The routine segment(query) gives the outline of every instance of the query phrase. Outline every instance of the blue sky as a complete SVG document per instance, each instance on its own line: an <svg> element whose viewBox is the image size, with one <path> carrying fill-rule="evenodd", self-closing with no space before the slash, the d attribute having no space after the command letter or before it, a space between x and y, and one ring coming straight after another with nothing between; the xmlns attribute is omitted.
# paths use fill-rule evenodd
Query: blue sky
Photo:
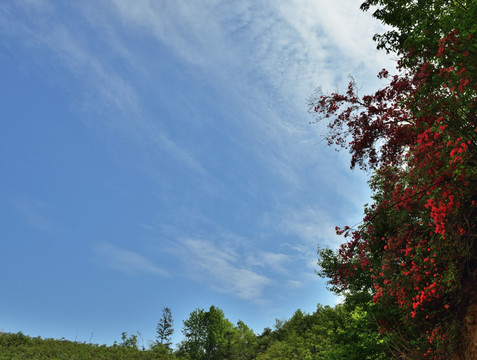
<svg viewBox="0 0 477 360"><path fill-rule="evenodd" d="M376 50L371 36L380 30L378 22L359 10L360 1L342 0L260 1L100 0L88 1L18 0L0 2L0 103L2 109L0 139L0 219L0 271L1 275L0 330L104 344L119 340L122 331L142 333L145 342L152 338L163 307L171 307L175 323L175 343L181 339L182 322L194 309L218 306L233 323L240 319L259 333L276 318L287 319L298 309L312 313L318 303L333 305L337 301L315 274L316 246L336 247L340 240L334 233L334 226L358 223L369 196L365 174L349 170L349 154L328 148L321 138L327 132L323 124L309 125L306 100L318 86L331 91L345 88L350 73L366 92L381 86L375 76L382 67L393 68L392 58Z"/></svg>

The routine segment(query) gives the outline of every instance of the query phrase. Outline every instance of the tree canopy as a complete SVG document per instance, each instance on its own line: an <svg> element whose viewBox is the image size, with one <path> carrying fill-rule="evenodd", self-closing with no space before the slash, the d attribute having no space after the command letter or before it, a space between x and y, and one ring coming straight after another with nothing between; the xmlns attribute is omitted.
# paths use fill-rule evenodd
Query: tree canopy
<svg viewBox="0 0 477 360"><path fill-rule="evenodd" d="M475 315L477 268L476 222L477 180L476 158L477 152L476 94L477 82L476 1L378 1L368 0L361 6L365 10L378 5L373 15L394 29L375 37L379 47L396 52L401 56L394 76L384 69L378 76L390 83L372 95L358 96L355 83L351 81L345 94L318 95L311 100L311 106L321 119L330 119L328 142L348 149L351 154L351 167L358 166L373 173L369 183L373 193L373 203L365 208L363 223L356 230L347 226L336 231L347 239L336 253L328 249L320 250L321 275L327 277L332 290L348 295L363 292L372 294L381 331L389 336L396 357L448 359L453 357L470 358L477 356L476 340L468 335L475 331L464 324Z"/></svg>

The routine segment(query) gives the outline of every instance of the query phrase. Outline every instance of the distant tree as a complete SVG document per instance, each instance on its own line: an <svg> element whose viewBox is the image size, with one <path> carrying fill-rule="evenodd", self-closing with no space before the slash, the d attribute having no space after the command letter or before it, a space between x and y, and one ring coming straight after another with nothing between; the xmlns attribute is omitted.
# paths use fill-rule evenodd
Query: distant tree
<svg viewBox="0 0 477 360"><path fill-rule="evenodd" d="M171 338L174 332L174 327L173 329L174 322L172 316L170 307L164 307L162 311L162 316L160 320L157 325L156 332L157 330L157 335L158 343L168 348L172 345Z"/></svg>
<svg viewBox="0 0 477 360"><path fill-rule="evenodd" d="M188 319L183 321L184 325L182 331L185 338L179 345L178 354L181 356L188 354L191 359L195 360L201 359L205 352L206 334L206 328L205 311L202 309L197 309L191 312Z"/></svg>
<svg viewBox="0 0 477 360"><path fill-rule="evenodd" d="M128 338L128 336L127 332L122 332L121 335L121 340L122 340L119 346L127 348L137 349L137 337L139 336L131 334Z"/></svg>
<svg viewBox="0 0 477 360"><path fill-rule="evenodd" d="M273 340L272 338L273 334L272 330L270 327L266 327L261 334L257 336L258 348L258 353L260 353L265 352L272 342Z"/></svg>
<svg viewBox="0 0 477 360"><path fill-rule="evenodd" d="M239 320L234 328L229 330L226 334L227 340L227 349L225 358L231 360L251 360L255 358L258 347L258 341L257 337L253 331L243 322Z"/></svg>
<svg viewBox="0 0 477 360"><path fill-rule="evenodd" d="M359 299L356 303L352 301L332 307L318 305L316 312L312 314L307 314L298 309L290 320L280 322L280 327L275 326L274 332L267 327L259 338L259 349L255 359L260 360L279 359L288 360L292 359L301 360L321 359L344 360L386 360L390 358L383 337L377 332L377 326L370 311L374 304L370 304L370 295L365 299Z"/></svg>
<svg viewBox="0 0 477 360"><path fill-rule="evenodd" d="M223 311L215 306L211 306L208 312L201 309L197 309L192 312L187 320L184 321L183 333L186 338L179 346L178 354L183 357L186 353L192 360L201 360L205 359L215 360L224 359L226 355L228 347L229 334L233 331L233 326L231 322L225 318Z"/></svg>

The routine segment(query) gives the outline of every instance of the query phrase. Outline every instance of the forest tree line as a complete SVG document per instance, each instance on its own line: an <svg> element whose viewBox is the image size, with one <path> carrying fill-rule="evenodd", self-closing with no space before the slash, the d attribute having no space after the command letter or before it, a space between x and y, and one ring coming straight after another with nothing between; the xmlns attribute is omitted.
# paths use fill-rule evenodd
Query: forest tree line
<svg viewBox="0 0 477 360"><path fill-rule="evenodd" d="M382 360L389 359L386 344L377 330L376 322L372 315L370 299L350 298L345 302L334 307L318 305L316 311L310 314L297 310L289 320L276 319L274 326L265 328L261 334L256 334L242 320L234 324L226 318L223 311L214 305L207 310L197 309L190 313L189 318L183 321L182 331L183 340L174 347L171 341L175 329L171 309L164 307L162 316L157 325L156 339L145 345L139 333L133 334L121 333L121 340L111 346L83 343L64 340L33 338L20 333L0 333L0 360L63 359L106 359L117 360L138 359L151 360L155 359L196 360L241 360L290 359L303 360L312 359L361 360L369 359Z"/></svg>

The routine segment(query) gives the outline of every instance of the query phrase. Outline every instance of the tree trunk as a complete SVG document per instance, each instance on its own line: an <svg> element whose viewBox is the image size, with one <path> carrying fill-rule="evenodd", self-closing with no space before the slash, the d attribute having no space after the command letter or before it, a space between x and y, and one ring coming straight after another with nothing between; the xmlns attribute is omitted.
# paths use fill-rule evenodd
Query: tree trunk
<svg viewBox="0 0 477 360"><path fill-rule="evenodd" d="M466 315L464 319L463 334L464 346L462 359L469 360L477 360L477 302L474 298L474 302L471 303L467 310Z"/></svg>

